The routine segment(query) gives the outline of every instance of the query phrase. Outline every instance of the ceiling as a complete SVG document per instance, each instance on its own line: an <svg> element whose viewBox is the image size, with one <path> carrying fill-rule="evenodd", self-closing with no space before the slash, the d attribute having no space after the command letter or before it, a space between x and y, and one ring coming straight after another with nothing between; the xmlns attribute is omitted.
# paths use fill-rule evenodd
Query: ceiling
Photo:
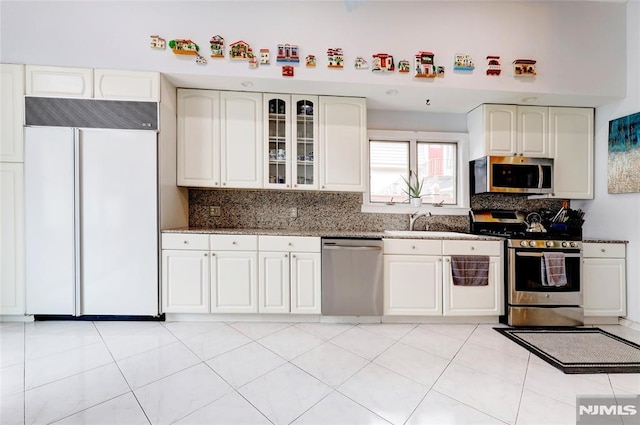
<svg viewBox="0 0 640 425"><path fill-rule="evenodd" d="M368 109L383 110L465 114L479 105L485 103L497 103L553 106L596 107L618 100L613 97L602 96L514 91L460 88L448 88L436 87L432 81L424 83L424 87L402 84L375 84L301 80L297 79L284 79L235 77L168 73L167 77L176 87L223 90L303 94L352 96L367 98Z"/></svg>

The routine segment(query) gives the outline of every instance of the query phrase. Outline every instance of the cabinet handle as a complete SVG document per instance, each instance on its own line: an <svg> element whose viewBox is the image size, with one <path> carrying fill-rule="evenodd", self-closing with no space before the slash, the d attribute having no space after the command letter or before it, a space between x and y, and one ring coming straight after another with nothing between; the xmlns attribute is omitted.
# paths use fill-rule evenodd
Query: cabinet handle
<svg viewBox="0 0 640 425"><path fill-rule="evenodd" d="M473 246L470 247L471 250L475 250L475 247Z"/></svg>

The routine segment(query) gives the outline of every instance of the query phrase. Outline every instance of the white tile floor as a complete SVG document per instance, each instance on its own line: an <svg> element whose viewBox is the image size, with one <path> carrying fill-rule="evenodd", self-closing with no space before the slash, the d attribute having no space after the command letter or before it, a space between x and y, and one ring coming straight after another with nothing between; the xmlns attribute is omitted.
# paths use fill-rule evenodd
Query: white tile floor
<svg viewBox="0 0 640 425"><path fill-rule="evenodd" d="M565 375L491 329L496 325L454 324L372 324L352 325L312 323L200 322L59 322L0 323L0 425L25 424L238 424L408 424L575 424L575 395L640 394L640 374ZM640 344L640 332L619 326L600 327Z"/></svg>

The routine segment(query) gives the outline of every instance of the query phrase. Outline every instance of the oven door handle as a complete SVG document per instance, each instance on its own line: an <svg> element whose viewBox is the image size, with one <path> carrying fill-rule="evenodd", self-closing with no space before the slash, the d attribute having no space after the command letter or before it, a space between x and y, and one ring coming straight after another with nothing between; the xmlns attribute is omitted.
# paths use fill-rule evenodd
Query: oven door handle
<svg viewBox="0 0 640 425"><path fill-rule="evenodd" d="M530 252L532 253L526 252L516 252L516 256L527 257L543 257L544 253L540 252ZM565 253L565 257L576 258L576 257L580 257L583 256L579 253L573 254L569 253Z"/></svg>

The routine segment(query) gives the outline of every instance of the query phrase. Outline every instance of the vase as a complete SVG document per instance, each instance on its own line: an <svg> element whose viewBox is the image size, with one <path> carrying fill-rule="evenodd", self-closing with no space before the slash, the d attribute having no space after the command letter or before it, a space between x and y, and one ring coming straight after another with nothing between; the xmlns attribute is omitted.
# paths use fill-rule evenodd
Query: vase
<svg viewBox="0 0 640 425"><path fill-rule="evenodd" d="M422 203L422 199L420 198L410 198L410 203L412 207L421 207Z"/></svg>

